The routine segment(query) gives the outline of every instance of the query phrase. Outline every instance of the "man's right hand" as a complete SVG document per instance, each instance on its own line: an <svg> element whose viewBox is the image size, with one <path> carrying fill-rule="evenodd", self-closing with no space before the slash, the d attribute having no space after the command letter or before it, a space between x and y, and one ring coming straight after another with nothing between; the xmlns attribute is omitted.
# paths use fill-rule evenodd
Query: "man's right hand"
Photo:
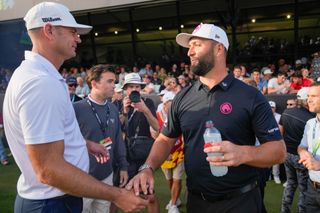
<svg viewBox="0 0 320 213"><path fill-rule="evenodd" d="M115 205L116 205L124 211L127 212L137 212L142 210L146 208L149 203L150 202L148 198L146 199L140 197L135 195L133 191L134 190L129 191L125 189L121 188L119 188L120 192L120 195L115 197L117 198L113 201Z"/></svg>
<svg viewBox="0 0 320 213"><path fill-rule="evenodd" d="M133 190L136 196L139 196L140 192L143 192L144 195L150 195L154 194L154 179L152 170L149 168L150 169L145 169L141 171L129 181L130 182L126 185L126 189L129 190Z"/></svg>
<svg viewBox="0 0 320 213"><path fill-rule="evenodd" d="M305 164L303 163L309 160L313 158L312 157L311 153L309 153L306 149L302 148L300 148L299 155L300 158L299 163L301 164Z"/></svg>
<svg viewBox="0 0 320 213"><path fill-rule="evenodd" d="M128 113L129 109L130 105L131 107L131 102L128 96L127 96L123 98L123 111L124 113Z"/></svg>

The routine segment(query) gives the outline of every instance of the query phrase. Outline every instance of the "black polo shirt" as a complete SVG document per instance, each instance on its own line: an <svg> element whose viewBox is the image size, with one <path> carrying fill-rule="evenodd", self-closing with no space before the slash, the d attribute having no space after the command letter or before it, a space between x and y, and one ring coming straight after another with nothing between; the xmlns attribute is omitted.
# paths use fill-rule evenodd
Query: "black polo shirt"
<svg viewBox="0 0 320 213"><path fill-rule="evenodd" d="M285 143L287 148L287 152L293 154L297 155L297 148L299 145L301 141L306 123L309 119L314 118L315 114L310 112L305 108L304 107L298 108L299 107L295 107L293 108L287 109L282 113L279 124L283 126L284 130L284 135L283 135Z"/></svg>
<svg viewBox="0 0 320 213"><path fill-rule="evenodd" d="M209 88L198 81L193 85L182 90L174 99L169 113L168 120L162 133L171 138L177 138L182 132L185 142L185 168L187 176L187 185L189 190L197 191L212 196L219 196L242 187L256 180L258 175L256 168L246 165L241 165L237 167L229 167L227 175L220 177L213 176L210 171L209 164L206 160L206 153L203 152L204 143L203 136L206 121L211 120L221 133L223 140L228 140L239 145L255 145L256 135L261 143L282 139L279 129L266 98L256 88L249 86L233 77L232 75L228 75L222 82L210 90Z"/></svg>

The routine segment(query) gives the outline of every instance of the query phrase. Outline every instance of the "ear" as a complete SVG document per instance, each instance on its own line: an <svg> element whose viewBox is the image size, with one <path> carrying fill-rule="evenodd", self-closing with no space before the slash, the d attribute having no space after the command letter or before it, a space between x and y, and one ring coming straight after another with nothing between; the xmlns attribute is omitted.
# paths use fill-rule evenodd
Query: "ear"
<svg viewBox="0 0 320 213"><path fill-rule="evenodd" d="M92 88L96 88L97 86L97 81L93 80L92 79L91 84Z"/></svg>
<svg viewBox="0 0 320 213"><path fill-rule="evenodd" d="M224 48L223 44L219 43L216 45L217 53L217 55L220 56L225 54L225 46Z"/></svg>
<svg viewBox="0 0 320 213"><path fill-rule="evenodd" d="M47 24L42 27L42 31L45 37L49 40L53 40L54 38L54 32L55 28L50 24Z"/></svg>

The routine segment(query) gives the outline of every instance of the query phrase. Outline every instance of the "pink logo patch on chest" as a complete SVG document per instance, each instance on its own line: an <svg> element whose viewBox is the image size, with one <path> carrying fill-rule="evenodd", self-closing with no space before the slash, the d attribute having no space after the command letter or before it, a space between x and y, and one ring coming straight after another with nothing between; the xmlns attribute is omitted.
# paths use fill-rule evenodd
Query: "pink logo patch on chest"
<svg viewBox="0 0 320 213"><path fill-rule="evenodd" d="M230 114L232 111L232 105L230 103L226 102L220 105L220 112L223 114Z"/></svg>

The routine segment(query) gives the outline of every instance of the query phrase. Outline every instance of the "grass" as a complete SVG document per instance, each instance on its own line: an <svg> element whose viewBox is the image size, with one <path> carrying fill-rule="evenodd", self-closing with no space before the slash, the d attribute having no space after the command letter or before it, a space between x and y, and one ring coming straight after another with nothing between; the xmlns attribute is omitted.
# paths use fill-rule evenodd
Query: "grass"
<svg viewBox="0 0 320 213"><path fill-rule="evenodd" d="M10 165L6 166L0 166L0 213L9 213L13 212L13 209L16 192L16 185L18 177L20 174L20 172L14 161L12 157L9 157ZM283 187L284 186L275 184L273 181L268 181L267 186L265 190L265 203L268 213L276 213L280 212L281 201L282 197ZM167 183L161 171L159 169L156 173L156 192L160 202L161 213L166 213L165 207L169 200L169 192ZM185 204L185 193L186 189L184 186L180 197L184 203L180 209L181 213L186 213ZM297 196L297 192L296 194L293 207L292 212L296 212ZM185 186L185 180L183 184Z"/></svg>

